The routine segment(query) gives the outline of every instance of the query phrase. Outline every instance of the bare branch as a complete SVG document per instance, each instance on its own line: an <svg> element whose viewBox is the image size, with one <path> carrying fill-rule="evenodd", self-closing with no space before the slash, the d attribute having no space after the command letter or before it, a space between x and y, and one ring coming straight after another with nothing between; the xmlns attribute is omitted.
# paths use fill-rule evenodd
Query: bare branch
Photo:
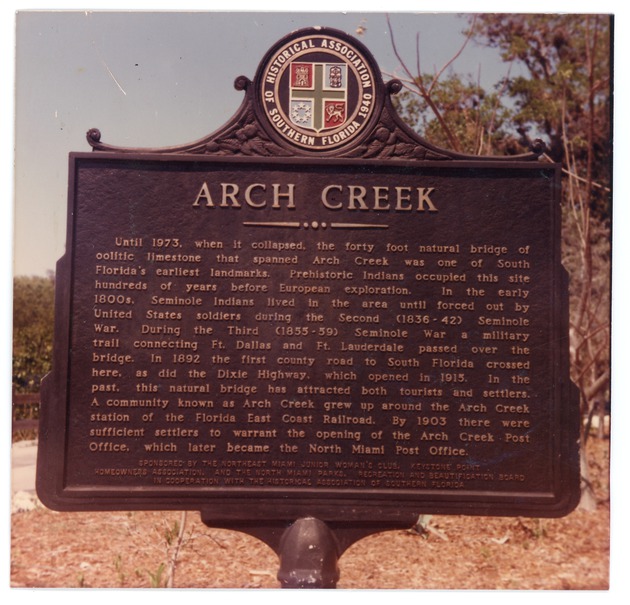
<svg viewBox="0 0 630 605"><path fill-rule="evenodd" d="M395 40L395 39L389 16L389 14L386 14L386 18L389 32L391 45L395 55L408 77L411 81L415 82L416 78L411 72L408 68L405 61L404 61L399 53ZM418 77L421 86L421 75L419 72Z"/></svg>
<svg viewBox="0 0 630 605"><path fill-rule="evenodd" d="M562 166L562 173L580 182L585 183L589 182L585 178L580 176L576 173ZM591 186L602 190L607 193L611 193L611 188L599 183L595 181L591 183ZM553 163L553 159L549 155L545 153L543 157Z"/></svg>
<svg viewBox="0 0 630 605"><path fill-rule="evenodd" d="M610 370L607 368L585 391L585 395L588 401L596 395L604 388L607 386L610 378Z"/></svg>
<svg viewBox="0 0 630 605"><path fill-rule="evenodd" d="M448 67L453 64L456 59L461 55L472 37L474 28L477 20L477 15L474 15L472 23L470 29L466 38L461 47L450 60L447 61L444 65L437 73L434 77L428 89L428 95L432 92L433 88L441 76Z"/></svg>
<svg viewBox="0 0 630 605"><path fill-rule="evenodd" d="M592 368L599 359L600 354L604 352L608 349L608 344L604 343L598 350L594 355L589 356L588 362L585 364L580 373L574 380L576 382L580 382L585 375L588 370Z"/></svg>
<svg viewBox="0 0 630 605"><path fill-rule="evenodd" d="M412 81L417 84L418 94L422 97L435 115L449 142L455 151L461 151L461 147L457 139L452 132L439 109L427 91L424 85L422 74L418 73L417 78L413 75L402 58L395 43L395 39L389 15L386 15L387 22L392 46L394 53L408 77Z"/></svg>
<svg viewBox="0 0 630 605"><path fill-rule="evenodd" d="M175 572L177 565L179 552L183 544L187 518L187 511L182 511L179 526L179 531L174 545L171 550L168 563L168 570L166 586L171 589L174 585Z"/></svg>

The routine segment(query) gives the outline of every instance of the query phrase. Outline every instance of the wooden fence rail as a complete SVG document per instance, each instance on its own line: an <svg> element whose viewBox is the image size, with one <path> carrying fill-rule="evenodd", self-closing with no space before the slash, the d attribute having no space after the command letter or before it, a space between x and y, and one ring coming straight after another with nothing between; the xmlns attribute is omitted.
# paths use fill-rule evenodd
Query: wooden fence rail
<svg viewBox="0 0 630 605"><path fill-rule="evenodd" d="M12 434L14 437L19 434L23 434L37 431L39 422L40 393L14 393L12 396Z"/></svg>

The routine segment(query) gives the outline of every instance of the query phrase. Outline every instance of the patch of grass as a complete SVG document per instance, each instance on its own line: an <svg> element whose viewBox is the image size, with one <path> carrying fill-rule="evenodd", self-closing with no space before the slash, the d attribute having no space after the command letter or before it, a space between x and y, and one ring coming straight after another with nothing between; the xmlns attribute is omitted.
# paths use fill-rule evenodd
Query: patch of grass
<svg viewBox="0 0 630 605"><path fill-rule="evenodd" d="M164 563L161 563L155 572L148 571L148 576L149 574L151 588L161 588L165 587L163 575L164 576L165 567Z"/></svg>
<svg viewBox="0 0 630 605"><path fill-rule="evenodd" d="M123 571L122 557L119 553L114 560L114 567L117 574L118 579L118 583L120 587L124 587L125 583L125 575Z"/></svg>

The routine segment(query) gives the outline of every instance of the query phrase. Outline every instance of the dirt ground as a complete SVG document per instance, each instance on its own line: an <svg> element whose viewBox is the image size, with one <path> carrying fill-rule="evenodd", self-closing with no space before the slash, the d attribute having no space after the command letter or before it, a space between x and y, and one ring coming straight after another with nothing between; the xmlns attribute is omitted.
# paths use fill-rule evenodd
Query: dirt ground
<svg viewBox="0 0 630 605"><path fill-rule="evenodd" d="M609 440L589 439L588 454L593 488L598 502L596 512L577 510L563 519L545 519L447 516L435 516L425 521L425 531L392 531L365 538L345 552L339 562L341 577L337 588L350 589L504 589L607 590L609 581L610 504L609 499ZM278 559L271 549L256 539L237 532L205 528L197 513L188 513L185 519L178 512L55 513L39 506L34 510L12 514L11 557L11 587L122 588L167 586L179 526L184 522L183 541L176 557L172 585L176 588L277 588Z"/></svg>

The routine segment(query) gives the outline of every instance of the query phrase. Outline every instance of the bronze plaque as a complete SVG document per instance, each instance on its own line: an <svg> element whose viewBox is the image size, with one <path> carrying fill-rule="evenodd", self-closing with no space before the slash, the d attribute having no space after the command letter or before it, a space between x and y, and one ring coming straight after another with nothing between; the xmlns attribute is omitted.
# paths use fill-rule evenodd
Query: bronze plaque
<svg viewBox="0 0 630 605"><path fill-rule="evenodd" d="M535 162L418 161L323 158L227 158L192 155L71 154L67 253L58 266L57 328L54 372L47 380L40 446L39 493L45 504L56 509L195 509L242 521L265 518L376 519L401 512L558 516L571 511L578 499L577 449L578 419L568 368L566 277L560 263L559 166Z"/></svg>

